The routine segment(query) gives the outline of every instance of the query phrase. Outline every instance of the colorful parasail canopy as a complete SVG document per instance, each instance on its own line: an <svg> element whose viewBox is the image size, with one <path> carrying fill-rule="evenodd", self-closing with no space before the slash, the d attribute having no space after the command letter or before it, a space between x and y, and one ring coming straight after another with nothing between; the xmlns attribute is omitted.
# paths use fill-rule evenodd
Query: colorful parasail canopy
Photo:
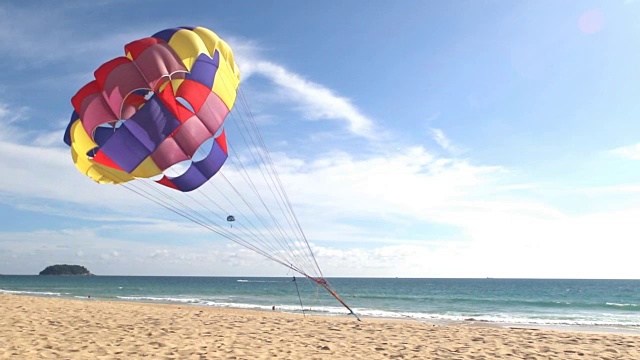
<svg viewBox="0 0 640 360"><path fill-rule="evenodd" d="M115 58L101 65L94 73L95 79L80 89L71 99L74 110L64 136L65 143L70 146L73 162L80 172L99 183L118 184L203 227L303 275L325 289L353 314L358 317L339 297L324 278L253 118L250 111L245 110L245 116L238 116L242 131L238 138L244 141L253 166L245 166L237 151L230 145L233 157L227 161L229 155L223 123L235 105L240 76L231 48L213 32L203 27L180 27L161 31L150 37L133 41L124 47L125 56ZM135 179L147 179L184 193L173 192L174 197L163 192L164 186L150 186L153 190L147 191L136 186ZM222 195L216 200L200 188L207 182ZM234 231L217 222L215 208L228 215L226 220ZM220 178L228 191L221 191L212 183ZM228 176L221 172L212 182L207 181L220 171L226 161L225 174L230 169ZM240 108L248 106L240 91ZM238 201L230 200L231 193L236 193ZM177 174L172 173L179 167L184 169Z"/></svg>
<svg viewBox="0 0 640 360"><path fill-rule="evenodd" d="M71 99L74 110L64 136L65 143L70 146L74 163L79 171L99 183L123 183L139 178L157 178L157 183L184 192L191 191L201 186L219 171L228 155L225 133L221 126L234 105L240 76L231 48L213 32L203 27L180 27L161 31L150 37L133 41L124 47L125 56L115 58L101 65L94 73L95 79L80 89ZM166 175L167 169L184 162L188 163L186 170L177 176ZM212 145L206 155L196 161L194 157L205 143Z"/></svg>

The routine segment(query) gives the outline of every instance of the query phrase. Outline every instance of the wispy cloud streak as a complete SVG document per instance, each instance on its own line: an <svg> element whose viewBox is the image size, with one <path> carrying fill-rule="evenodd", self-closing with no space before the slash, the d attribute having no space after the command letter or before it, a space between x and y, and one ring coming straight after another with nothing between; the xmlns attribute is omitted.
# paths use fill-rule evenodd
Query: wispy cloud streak
<svg viewBox="0 0 640 360"><path fill-rule="evenodd" d="M612 154L625 158L633 160L640 160L640 143L637 144L619 147L611 150L610 151Z"/></svg>
<svg viewBox="0 0 640 360"><path fill-rule="evenodd" d="M305 118L311 120L331 120L344 122L351 133L371 140L381 137L375 130L374 121L362 113L348 98L337 95L334 91L319 84L308 80L298 74L291 72L282 66L268 61L245 59L244 63L250 68L250 74L258 74L270 80L286 98L288 102L292 102L297 109L302 112Z"/></svg>

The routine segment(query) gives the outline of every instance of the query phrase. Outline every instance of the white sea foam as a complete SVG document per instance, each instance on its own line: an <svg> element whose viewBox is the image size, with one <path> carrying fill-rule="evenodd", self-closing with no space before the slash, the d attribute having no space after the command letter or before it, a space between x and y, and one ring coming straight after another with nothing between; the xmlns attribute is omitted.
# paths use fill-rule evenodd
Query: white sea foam
<svg viewBox="0 0 640 360"><path fill-rule="evenodd" d="M28 291L16 291L0 289L0 294L12 294L21 295L19 294L26 295L47 296L61 296L61 293L55 292L48 292Z"/></svg>
<svg viewBox="0 0 640 360"><path fill-rule="evenodd" d="M272 310L272 306L275 306L278 311L301 313L301 308L296 305L282 305L278 304L270 305L264 305L249 303L244 303L220 301L211 300L207 299L191 298L161 297L155 296L117 296L118 299L128 301L152 302L175 303L179 303L206 306L232 308L252 309L261 310ZM303 311L308 312L341 315L345 315L345 310L341 307L305 307Z"/></svg>
<svg viewBox="0 0 640 360"><path fill-rule="evenodd" d="M494 314L490 315L474 316L447 314L434 314L422 313L400 312L397 313L385 311L361 311L359 314L367 316L393 318L406 318L427 321L474 322L480 322L506 324L531 325L545 325L588 326L617 326L640 327L640 321L636 318L627 319L620 317L614 317L606 319L591 319L585 318L579 319L557 318L536 318L507 314Z"/></svg>
<svg viewBox="0 0 640 360"><path fill-rule="evenodd" d="M202 302L202 300L195 298L181 298L165 297L143 296L117 296L116 298L123 300L136 301L172 302L198 304Z"/></svg>
<svg viewBox="0 0 640 360"><path fill-rule="evenodd" d="M617 303L613 303L607 302L606 305L610 306L627 307L637 307L640 305L635 304Z"/></svg>
<svg viewBox="0 0 640 360"><path fill-rule="evenodd" d="M640 322L637 317L615 317L595 319L586 318L534 318L509 314L474 315L460 314L446 314L411 312L399 312L361 308L353 308L359 316L381 318L401 318L422 321L468 322L478 322L525 325L580 326L617 326L640 327ZM198 298L149 296L117 296L120 300L130 301L178 303L205 306L263 310L270 310L275 306L278 311L299 313L303 312L298 305L264 305L251 303L241 303ZM347 315L347 311L343 307L325 306L304 307L304 312L328 315Z"/></svg>

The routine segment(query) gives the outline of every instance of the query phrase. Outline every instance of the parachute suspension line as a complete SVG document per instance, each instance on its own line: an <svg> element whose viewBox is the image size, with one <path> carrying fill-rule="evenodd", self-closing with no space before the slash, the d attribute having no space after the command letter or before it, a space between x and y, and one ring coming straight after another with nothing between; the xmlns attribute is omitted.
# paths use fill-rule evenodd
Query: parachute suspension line
<svg viewBox="0 0 640 360"><path fill-rule="evenodd" d="M233 236L228 232L219 230L224 228L213 224L208 224L205 217L205 221L198 219L198 215L203 216L192 209L192 214L184 211L177 206L167 202L160 197L142 189L135 183L146 185L148 189L152 189L161 195L167 196L156 187L143 181L139 182L123 182L119 184L125 188L159 205L176 214L221 236L239 244L262 255L271 260L288 267L288 264L257 247L239 238ZM114 178L126 179L121 177L114 171L109 170ZM190 207L174 198L170 198L174 201L190 209Z"/></svg>
<svg viewBox="0 0 640 360"><path fill-rule="evenodd" d="M291 216L291 205L285 201L286 199L286 193L284 192L284 188L279 180L278 176L268 151L262 140L261 135L253 118L251 112L246 103L242 103L243 94L241 91L240 95L241 103L248 115L249 121L242 121L242 124L245 130L250 136L254 149L261 149L262 151L255 150L261 159L261 163L264 167L273 185L270 189L273 196L277 201L280 210L287 220L291 229L295 237L296 232L295 227L295 218ZM267 182L264 171L261 171L263 179ZM275 188L279 196L275 195L272 188ZM283 209L283 205L287 208L287 212ZM302 240L302 238L298 235L298 239ZM250 135L255 134L255 138ZM250 128L247 125L249 122Z"/></svg>
<svg viewBox="0 0 640 360"><path fill-rule="evenodd" d="M265 221L230 181L225 176L224 178L253 213L271 234L274 240L284 249L289 249L283 253L292 253L297 259L299 264L307 263L304 267L322 278L322 273L308 243L301 230L299 223L292 210L291 204L288 199L263 140L241 89L231 88L225 78L221 78L222 84L227 91L239 93L239 102L237 96L235 111L228 113L234 120L236 112L241 121L231 122L239 128L238 122L242 124L246 131L237 131L245 144L264 181L293 232L293 237L300 241L287 242L288 236L284 234L282 227L266 204L264 199L242 162L242 156L234 156L229 159L237 160L242 170L238 172L260 201L283 239L286 246L282 244L267 225ZM244 121L243 112L237 110L243 107L250 121ZM244 134L247 134L253 145L251 148ZM283 209L282 204L288 204L288 214ZM264 173L266 169L271 181L270 183ZM296 236L296 226L302 236ZM291 244L298 249L292 252ZM274 194L273 187L277 190L278 196ZM297 271L306 276L310 276L305 272ZM225 167L220 174L224 177ZM306 256L302 256L302 263L299 256L306 253ZM306 245L306 251L302 245L303 241ZM256 153L262 161L256 159ZM229 147L235 152L230 143ZM249 128L246 123L252 124ZM244 105L238 107L237 103ZM256 145L257 140L261 146ZM234 161L228 163L235 165ZM206 106L210 109L208 102Z"/></svg>
<svg viewBox="0 0 640 360"><path fill-rule="evenodd" d="M281 237L273 236L274 241L284 250L288 249L291 254L296 258L300 260L297 252L292 250L287 240L286 235L282 232L282 228L279 225L267 207L267 211L271 216L272 221L275 223L279 233ZM220 174L221 177L226 180L228 184L245 203L252 211L255 215L257 213L250 204L245 198L238 190L224 175L225 174ZM259 217L259 219L265 227L265 228L269 229L269 227L264 221L262 217ZM266 204L263 203L266 209ZM282 253L286 255L286 252Z"/></svg>
<svg viewBox="0 0 640 360"><path fill-rule="evenodd" d="M133 184L125 183L121 183L120 185L133 192L173 212L178 215L199 225L219 234L220 235L229 238L228 235L212 227L204 221L197 219L197 217L182 210L178 207L164 201L159 197L148 192ZM194 215L199 215L196 211Z"/></svg>
<svg viewBox="0 0 640 360"><path fill-rule="evenodd" d="M169 201L173 201L184 208L191 209L188 205L177 199L172 198L155 187L143 181L136 182L129 182L131 183L124 182L120 184L126 188L166 208L179 215L197 223L201 223L201 225L206 226L207 218L195 211L191 214L190 214L176 205L172 205ZM148 191L146 191L136 184L141 184L160 195L154 195ZM118 177L118 174L110 170L109 170L114 177ZM202 218L199 220L196 218L198 217Z"/></svg>
<svg viewBox="0 0 640 360"><path fill-rule="evenodd" d="M306 316L299 289L295 276L293 276L293 281L295 285L298 296L300 303L301 309L303 316L303 317L307 317Z"/></svg>
<svg viewBox="0 0 640 360"><path fill-rule="evenodd" d="M280 237L274 233L272 229L265 220L251 204L246 198L241 191L236 188L231 181L230 182L221 170L217 177L223 178L227 184L237 195L240 198L253 214L262 224L265 230L269 232L274 240L278 243L282 250L275 249L265 237L261 242L260 240L261 245L275 254L279 254L285 257L281 260L291 263L292 259L285 256L291 253L294 257L298 258L297 252L292 251L290 247L283 246L281 240L286 243L286 236L283 234L282 229L257 190L255 185L248 176L248 173L245 168L246 175L241 172L239 172L254 192L260 199L262 204L271 217L271 219L280 233ZM209 181L209 185L213 187L238 211L239 211L238 207L232 202L228 198L225 194L216 187L213 181ZM240 157L231 156L230 159L238 158L240 161ZM229 161L229 165L235 165L233 161ZM289 252L281 251L286 249L289 248ZM244 165L239 161L243 169L244 169ZM252 226L255 226L251 221Z"/></svg>
<svg viewBox="0 0 640 360"><path fill-rule="evenodd" d="M300 258L300 255L305 252L300 249L294 251L291 247L291 244L299 246L299 242L292 242L287 241L288 236L282 227L269 207L266 203L264 197L257 189L256 185L242 161L242 156L230 157L238 162L237 167L234 161L230 161L228 168L233 167L237 169L239 167L237 171L251 189L253 193L260 201L265 210L270 215L266 218L270 218L280 236L275 235L271 232L274 240L285 250L294 255L298 260L310 266L310 262L307 257ZM251 132L247 130L243 131L239 128L240 121L229 122L233 123L238 129L237 133L241 136L251 156L256 164L258 169L261 171L264 182L276 201L279 201L273 191L274 186L274 182L269 183L265 175L262 166L264 166L264 161L261 163L260 161L256 160L255 153L259 147L255 145L255 141L253 141L254 147L249 146L249 142L245 136L245 132L253 139ZM236 193L250 209L267 229L270 229L264 217L259 216L258 212L254 209L244 195L227 179L229 186L233 188ZM287 218L286 214L282 209L281 200L278 205L285 216L285 218L291 225L291 220ZM231 112L231 117L235 120L235 112ZM232 144L229 144L230 149L235 152ZM224 169L221 175L221 177L224 177ZM241 113L237 115L241 117ZM295 230L293 234L295 237ZM262 155L261 158L265 159ZM294 228L290 225L292 229Z"/></svg>
<svg viewBox="0 0 640 360"><path fill-rule="evenodd" d="M248 172L242 163L240 162L241 171L240 172L243 176L247 178L255 195L259 198L263 206L272 219L286 244L286 248L297 256L302 254L305 252L298 248L294 251L291 247L292 243L288 241L287 240L289 232L284 229L275 218L275 216L266 204L264 199L257 190L257 189L252 179L248 176ZM268 187L271 194L276 201L281 212L288 223L290 228L293 232L293 238L296 235L290 220L287 216L282 207L282 202L277 200L278 198L273 191L274 186L274 182L269 183L265 175L263 170L260 166L265 164L257 161L252 153L254 160L259 166L263 181L267 184L272 184ZM306 265L310 265L308 259L305 257L303 261L309 263ZM295 246L300 243L296 241L292 244ZM243 135L243 140L247 143L246 139ZM254 143L253 149L257 149ZM238 126L237 121L234 125ZM243 134L241 130L238 131Z"/></svg>
<svg viewBox="0 0 640 360"><path fill-rule="evenodd" d="M267 172L271 178L272 182L277 183L276 189L278 192L283 203L286 203L289 214L296 224L302 238L304 235L299 224L293 215L291 203L288 200L288 198L274 165L269 152L257 127L257 125L244 96L244 92L240 91L240 97L242 105L245 108L250 120L249 122L253 130L256 135L256 139L263 151L258 153L262 158L264 164L269 166ZM247 127L247 122L243 121L243 124L247 132L251 133ZM253 144L257 147L256 142L252 137Z"/></svg>
<svg viewBox="0 0 640 360"><path fill-rule="evenodd" d="M199 217L201 221L217 227L215 233L225 233L225 237L230 238L238 237L235 234L229 231L224 227L214 222L211 218L206 216L199 211L174 197L171 196L162 191L157 187L145 181L141 181L137 182L143 184L149 189L154 190L158 194L169 200L166 201L172 201L191 211L189 217ZM211 209L189 193L184 193L184 195L205 209L210 213L217 217L222 221L226 221L224 217L216 213ZM215 205L219 207L214 201L210 201ZM186 210L180 210L184 212ZM166 204L170 202L165 202Z"/></svg>
<svg viewBox="0 0 640 360"><path fill-rule="evenodd" d="M288 241L288 237L286 233L277 221L274 215L270 210L264 200L258 192L254 191L255 195L260 198L260 202L262 203L272 222L275 226L277 234L274 235L272 229L264 222L269 222L261 217L259 219L263 224L271 233L275 242L280 246L282 250L286 250L298 261L295 263L308 263L308 259L304 257L301 258L302 253L298 250L292 248L292 242ZM254 213L255 215L256 211L246 199L226 177L222 174L223 179L227 181L230 187L234 189L239 196ZM293 242L294 246L297 242Z"/></svg>
<svg viewBox="0 0 640 360"><path fill-rule="evenodd" d="M250 128L247 127L247 122L250 122L243 119L241 124L245 127L245 131L238 130L241 134L248 133L250 137L253 147L252 147L259 156L262 162L255 161L266 168L260 168L263 179L266 183L270 182L264 174L265 170L267 172L271 181L270 191L274 198L278 201L278 205L285 218L288 222L290 228L293 232L294 238L295 236L298 240L292 244L297 248L296 253L306 254L305 261L309 267L309 269L313 269L318 274L318 268L312 264L312 262L308 259L312 256L307 251L300 247L300 246L303 241L299 236L297 236L293 226L291 217L282 209L282 204L285 204L282 195L282 189L278 188L278 184L274 179L274 177L269 170L275 167L267 167L268 163L268 159L265 154L266 148L257 145L256 140L259 136L259 132L255 125ZM273 187L278 191L278 197L273 192ZM244 110L249 114L250 114L250 110ZM245 142L248 143L248 142L245 137ZM255 137L250 135L255 134ZM234 125L238 126L240 125L236 124Z"/></svg>
<svg viewBox="0 0 640 360"><path fill-rule="evenodd" d="M259 148L256 144L252 131L258 133L257 128L251 129L248 128L246 122L242 116L241 119L241 123L245 130L239 129L238 121L233 123L238 128L238 132L241 136L248 148L253 149L250 153L254 163L258 165L262 178L266 184L270 184L274 185L275 183L273 176L269 171L268 166L267 168L264 154L258 151ZM269 186L268 188L271 194L276 201L281 212L284 216L290 227L293 231L293 227L290 220L282 206L284 202L282 199L282 195L276 186ZM248 179L255 194L260 197L264 207L268 210L268 208L257 190L255 185L248 174L243 164L240 161L240 165L242 169L242 174L246 174ZM248 146L247 136L245 138L245 133L247 134L252 143L252 147ZM271 181L270 183L265 174L265 169ZM260 161L257 161L255 152L260 157ZM274 193L273 188L275 187L278 194L278 196ZM295 237L295 229L293 233ZM270 214L273 219L273 214Z"/></svg>
<svg viewBox="0 0 640 360"><path fill-rule="evenodd" d="M269 152L268 151L265 143L259 131L257 131L257 125L244 95L243 91L239 88L239 92L242 105L246 110L250 119L250 123L255 130L260 144L267 159L268 160L264 162L269 165L277 181L278 187L286 201L287 207L300 233L310 255L321 278L325 278L323 274L307 239L297 217L294 212L293 207L287 195Z"/></svg>
<svg viewBox="0 0 640 360"><path fill-rule="evenodd" d="M282 208L282 202L281 195L279 192L280 198L274 193L273 188L275 183L271 174L266 167L264 157L258 150L254 137L249 128L247 127L246 122L242 116L240 116L240 121L235 121L233 122L247 147L247 148L251 149L250 154L253 160L260 172L265 184L272 184L268 188L271 194L276 201L280 210L289 223L290 228L291 226L291 222ZM263 205L268 211L268 208L264 202L264 200L258 191L255 184L249 175L249 174L242 162L238 162L241 168L240 172L250 185L256 196L260 197ZM253 146L249 148L249 143L245 134L247 134ZM265 169L271 179L271 182L265 177ZM239 128L239 123L243 125L245 131ZM260 162L256 157L256 153L260 158ZM254 129L255 132L258 129ZM273 214L271 214L272 218Z"/></svg>
<svg viewBox="0 0 640 360"><path fill-rule="evenodd" d="M236 229L241 229L240 231L230 232L231 236L238 237L237 242L246 242L240 238L237 233L240 232L247 237L264 246L268 250L275 252L276 249L271 246L265 239L263 236L262 238L255 232L259 232L255 225L247 218L248 223L253 227L253 230L244 226L241 222L236 224ZM198 194L201 195L208 200L223 213L228 214L231 213L224 209L219 203L214 200L204 191L198 191ZM223 191L219 190L211 180L205 184L208 184L212 187L233 207L239 212L241 212L229 198L225 195ZM216 213L201 202L197 200L188 193L184 194L191 198L196 202L208 210L214 215L224 221L224 217ZM252 250L255 245L256 244L248 243L252 246L246 246ZM201 148L198 152L203 152Z"/></svg>
<svg viewBox="0 0 640 360"><path fill-rule="evenodd" d="M190 221L207 229L240 245L256 252L275 262L279 263L285 266L289 266L286 263L252 244L237 237L231 236L227 233L220 230L206 223L199 220L175 207L168 205L160 200L156 197L131 185L131 184L122 183L122 185L129 190L165 208Z"/></svg>
<svg viewBox="0 0 640 360"><path fill-rule="evenodd" d="M263 151L259 153L263 158L263 163L268 166L267 171L272 179L272 181L278 185L276 188L280 196L283 203L286 203L289 215L294 221L301 236L304 237L304 235L293 211L291 204L285 191L268 150L261 135L260 131L258 131L256 122L244 96L244 92L240 91L240 97L242 106L244 106L250 120L249 123L256 135L256 139ZM243 124L246 130L246 123ZM254 145L257 143L254 140Z"/></svg>
<svg viewBox="0 0 640 360"><path fill-rule="evenodd" d="M242 221L240 222L236 218L236 226L241 228L245 230L255 241L259 243L267 249L274 253L277 253L278 249L272 245L264 234L260 234L260 231L257 227L251 220L248 216L245 215L243 211L238 208L226 195L226 194L211 182L208 183L233 207L236 213L241 215L242 220L245 220L249 224L251 228L244 226ZM209 199L210 199L206 193L207 192L203 192L203 195ZM224 213L225 211L221 207L220 208ZM230 213L227 210L226 213ZM269 231L271 229L266 229Z"/></svg>
<svg viewBox="0 0 640 360"><path fill-rule="evenodd" d="M268 185L268 182L265 177L261 165L267 164L264 159L264 155L256 150L253 151L249 151L249 152L254 161L254 163L258 165L258 168L261 172L263 178ZM282 199L278 199L273 192L273 186L268 186L269 190L272 194L283 214L291 226L290 221L286 214L282 209L281 202L283 202ZM258 149L255 141L251 131L246 132L248 134L254 146L253 149ZM237 112L242 121L241 122L246 130L250 130L247 128L246 121L244 121L244 117L242 116L242 112ZM255 120L253 127L256 139L260 137L260 133L255 125ZM257 191L254 184L250 177L248 177L253 189L257 194L258 197L261 198L260 194ZM244 107L245 111L248 115L248 117L252 118L251 112L245 102ZM241 135L246 145L249 143L246 141L245 132L240 131L238 133ZM262 158L262 162L256 160L254 153L256 153ZM242 103L243 95L240 88L236 93L240 93L240 101ZM228 90L228 85L225 80L223 84ZM281 198L282 196L281 191L276 187ZM248 176L248 172L244 169L244 173ZM233 123L238 127L237 121ZM240 161L240 165L244 168L244 167ZM276 183L272 179L272 184ZM272 177L271 173L269 173L269 176ZM263 147L265 151L267 149ZM267 171L268 173L268 169L266 167ZM247 148L252 149L248 147L248 145ZM273 164L271 167L273 168Z"/></svg>
<svg viewBox="0 0 640 360"><path fill-rule="evenodd" d="M238 91L242 106L248 115L249 121L243 121L244 126L248 122L254 131L248 131L249 134L254 133L262 151L257 153L263 157L263 163L268 166L267 171L270 177L273 176L276 180L272 182L275 183L278 192L286 206L306 246L309 255L313 261L314 266L311 267L318 272L320 276L313 277L303 272L299 272L324 288L353 315L359 320L358 316L339 296L326 280L323 275L318 263L296 215L279 176L272 159L255 121L246 101L244 94L240 88ZM252 137L254 145L256 144ZM270 167L271 172L268 171Z"/></svg>
<svg viewBox="0 0 640 360"><path fill-rule="evenodd" d="M254 228L247 227L241 222L236 224L236 230L233 234L237 236L236 233L240 233L246 237L252 239L257 243L263 245L267 250L276 251L268 242L266 242L264 237L260 237L256 232L258 231L254 224L247 218L247 222ZM206 192L202 192L201 194L217 207L221 212L225 214L229 214L230 212L221 207L218 203L208 196ZM228 200L225 194L212 184L215 190L221 194L224 198ZM232 203L230 204L244 217L243 213ZM215 216L222 217L219 215L214 213ZM241 239L240 235L237 237Z"/></svg>

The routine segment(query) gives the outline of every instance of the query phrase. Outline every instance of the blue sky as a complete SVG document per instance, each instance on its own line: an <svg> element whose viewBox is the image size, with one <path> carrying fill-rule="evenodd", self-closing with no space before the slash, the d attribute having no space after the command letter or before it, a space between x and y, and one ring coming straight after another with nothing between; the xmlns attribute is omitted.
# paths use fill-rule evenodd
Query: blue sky
<svg viewBox="0 0 640 360"><path fill-rule="evenodd" d="M257 119L325 276L640 278L636 255L640 252L640 67L640 1L398 1L300 2L292 1L190 2L186 8L169 1L102 1L90 2L4 2L0 7L0 98L0 218L0 273L33 274L52 263L81 263L97 274L148 275L289 275L287 270L133 198L120 187L96 184L76 171L61 137L72 109L69 100L101 63L122 54L124 44L173 26L198 25L210 28L231 44L242 72L242 88Z"/></svg>

